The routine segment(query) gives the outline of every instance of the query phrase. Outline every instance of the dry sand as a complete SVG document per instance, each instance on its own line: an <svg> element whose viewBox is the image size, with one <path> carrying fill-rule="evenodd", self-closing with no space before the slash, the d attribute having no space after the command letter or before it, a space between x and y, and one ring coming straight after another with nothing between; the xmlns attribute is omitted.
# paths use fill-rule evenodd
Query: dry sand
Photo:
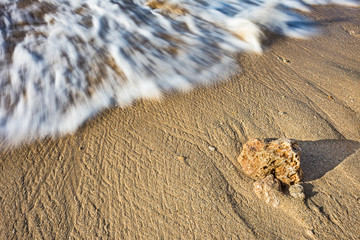
<svg viewBox="0 0 360 240"><path fill-rule="evenodd" d="M360 8L318 7L311 15L323 28L324 34L310 40L276 39L262 56L253 55L239 56L239 62L243 70L241 74L235 72L230 79L215 86L204 87L185 94L172 94L159 101L142 100L127 109L115 108L108 110L89 121L76 133L54 140L49 139L0 152L0 239L359 239L360 233L360 59ZM304 173L305 203L285 196L278 208L273 208L257 198L252 189L253 181L242 173L236 160L241 150L242 144L254 137L286 137L298 140L303 151L302 166Z"/></svg>

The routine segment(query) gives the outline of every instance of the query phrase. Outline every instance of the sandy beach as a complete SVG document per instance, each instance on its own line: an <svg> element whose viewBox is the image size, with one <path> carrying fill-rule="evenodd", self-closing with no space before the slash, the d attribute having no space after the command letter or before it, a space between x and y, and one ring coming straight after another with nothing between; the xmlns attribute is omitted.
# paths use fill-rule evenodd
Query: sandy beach
<svg viewBox="0 0 360 240"><path fill-rule="evenodd" d="M88 121L75 133L56 139L47 139L0 151L0 239L359 239L360 232L360 9L335 6L315 7L310 16L322 30L322 34L310 39L272 38L263 55L249 54L237 55L239 69L233 71L229 79L212 86L203 86L190 92L168 94L160 100L144 100L135 102L131 107L109 109ZM304 172L303 185L306 196L304 203L285 194L281 199L280 206L275 208L258 198L253 191L253 180L243 173L237 159L245 142L253 138L289 138L297 140L302 150L301 165Z"/></svg>

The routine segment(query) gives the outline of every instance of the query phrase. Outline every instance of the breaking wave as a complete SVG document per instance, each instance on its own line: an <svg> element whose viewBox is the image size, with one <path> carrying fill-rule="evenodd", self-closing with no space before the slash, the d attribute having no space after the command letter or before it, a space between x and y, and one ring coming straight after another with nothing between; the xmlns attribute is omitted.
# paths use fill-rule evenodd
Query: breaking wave
<svg viewBox="0 0 360 240"><path fill-rule="evenodd" d="M264 36L263 32L272 32L292 37L305 37L314 32L306 20L292 10L309 11L309 4L323 4L330 3L355 4L348 1L312 0L180 0L0 0L0 141L9 144L15 144L23 141L68 133L73 131L88 118L103 109L112 105L127 106L133 101L140 98L159 97L162 92L172 90L188 90L195 85L213 82L217 76L226 74L234 64L233 53L252 51L261 52L261 41Z"/></svg>

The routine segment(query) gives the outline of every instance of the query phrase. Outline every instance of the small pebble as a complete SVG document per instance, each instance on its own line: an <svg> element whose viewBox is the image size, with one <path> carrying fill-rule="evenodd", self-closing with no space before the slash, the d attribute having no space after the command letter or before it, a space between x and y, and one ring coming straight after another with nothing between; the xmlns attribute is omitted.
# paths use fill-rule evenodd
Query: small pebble
<svg viewBox="0 0 360 240"><path fill-rule="evenodd" d="M209 146L209 150L211 151L215 151L217 149L213 146Z"/></svg>
<svg viewBox="0 0 360 240"><path fill-rule="evenodd" d="M305 199L305 196L303 186L302 186L299 184L295 184L289 187L289 192L292 197L298 199Z"/></svg>
<svg viewBox="0 0 360 240"><path fill-rule="evenodd" d="M313 239L316 239L314 233L314 231L310 229L306 231L307 235Z"/></svg>

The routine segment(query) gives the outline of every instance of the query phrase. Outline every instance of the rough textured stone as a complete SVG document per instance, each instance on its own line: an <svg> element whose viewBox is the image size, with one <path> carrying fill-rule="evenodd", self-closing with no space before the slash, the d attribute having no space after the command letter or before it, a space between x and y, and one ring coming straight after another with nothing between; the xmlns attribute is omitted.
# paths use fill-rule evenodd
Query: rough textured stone
<svg viewBox="0 0 360 240"><path fill-rule="evenodd" d="M300 167L300 160L301 150L295 140L286 139L268 140L253 139L244 144L243 149L238 160L245 173L255 180L263 179L272 173L277 179L284 184L291 185L298 183L302 177L302 171Z"/></svg>
<svg viewBox="0 0 360 240"><path fill-rule="evenodd" d="M254 191L257 196L261 199L265 200L266 203L270 204L274 207L276 207L279 205L280 201L277 195L281 190L281 185L280 181L275 178L271 173L270 175L269 175L263 179L259 180L254 183Z"/></svg>
<svg viewBox="0 0 360 240"><path fill-rule="evenodd" d="M299 184L295 184L289 187L289 192L292 197L299 199L305 199L304 188Z"/></svg>

